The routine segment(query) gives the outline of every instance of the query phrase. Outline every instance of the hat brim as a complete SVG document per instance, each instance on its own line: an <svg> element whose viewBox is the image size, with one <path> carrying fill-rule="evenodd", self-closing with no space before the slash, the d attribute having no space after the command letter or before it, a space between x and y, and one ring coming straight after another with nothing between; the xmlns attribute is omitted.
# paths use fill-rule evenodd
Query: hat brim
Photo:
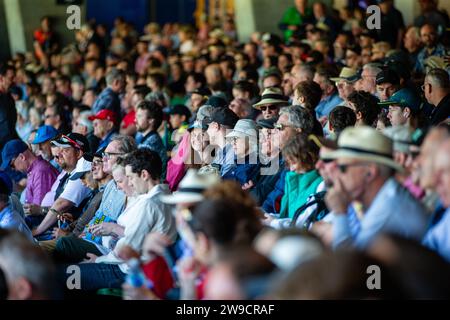
<svg viewBox="0 0 450 320"><path fill-rule="evenodd" d="M160 196L160 200L164 203L169 204L173 204L173 205L181 203L195 203L200 202L204 200L204 196L202 194L191 192L175 192L174 194L170 195L166 195Z"/></svg>
<svg viewBox="0 0 450 320"><path fill-rule="evenodd" d="M48 141L54 138L55 137L49 137L47 138L39 138L41 139L37 138L33 140L34 141L30 143L34 145L35 145L43 143Z"/></svg>
<svg viewBox="0 0 450 320"><path fill-rule="evenodd" d="M245 132L237 131L233 131L227 135L226 136L227 140L229 138L233 138L237 137L244 138L246 137L253 138L257 139L256 138L254 135L251 135Z"/></svg>
<svg viewBox="0 0 450 320"><path fill-rule="evenodd" d="M65 149L66 148L75 148L72 145L58 142L59 141L52 141L51 144L57 147Z"/></svg>
<svg viewBox="0 0 450 320"><path fill-rule="evenodd" d="M84 172L77 172L73 174L70 178L71 181L73 181L77 180L81 178L90 171L86 171Z"/></svg>
<svg viewBox="0 0 450 320"><path fill-rule="evenodd" d="M397 171L402 172L404 171L403 167L397 163L393 160L386 157L375 155L357 152L352 151L348 150L339 149L337 150L328 152L324 154L324 158L329 159L342 159L348 158L377 163L380 164L385 165Z"/></svg>
<svg viewBox="0 0 450 320"><path fill-rule="evenodd" d="M259 110L261 106L269 105L284 104L288 105L288 101L284 100L272 99L265 99L267 100L263 100L258 103L253 105L254 108Z"/></svg>
<svg viewBox="0 0 450 320"><path fill-rule="evenodd" d="M357 78L352 78L354 77L347 78L339 77L333 78L335 77L331 78L330 77L330 81L336 82L343 81L348 81L346 82L353 83L355 82L359 79ZM356 77L356 76L357 75L353 76Z"/></svg>

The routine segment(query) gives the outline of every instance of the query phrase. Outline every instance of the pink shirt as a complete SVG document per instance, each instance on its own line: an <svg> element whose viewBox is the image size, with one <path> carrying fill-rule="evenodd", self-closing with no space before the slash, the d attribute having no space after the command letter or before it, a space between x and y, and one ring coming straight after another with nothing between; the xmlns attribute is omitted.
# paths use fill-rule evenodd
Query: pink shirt
<svg viewBox="0 0 450 320"><path fill-rule="evenodd" d="M31 204L40 205L44 197L50 190L58 175L58 171L47 161L39 157L32 163L32 164L28 170L27 177L27 184L25 192L26 198L26 202Z"/></svg>

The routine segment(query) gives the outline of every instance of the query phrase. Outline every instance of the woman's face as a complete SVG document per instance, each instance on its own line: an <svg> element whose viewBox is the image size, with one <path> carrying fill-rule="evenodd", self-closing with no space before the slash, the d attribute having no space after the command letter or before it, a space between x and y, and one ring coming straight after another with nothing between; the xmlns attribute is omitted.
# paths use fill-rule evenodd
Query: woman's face
<svg viewBox="0 0 450 320"><path fill-rule="evenodd" d="M208 136L206 132L199 128L195 128L191 133L191 145L194 150L200 153L202 153L207 146L208 144Z"/></svg>
<svg viewBox="0 0 450 320"><path fill-rule="evenodd" d="M126 177L125 172L123 168L118 168L115 170L113 170L113 177L117 185L117 188L125 193L127 197L132 196L134 192L132 188L129 184L128 178Z"/></svg>
<svg viewBox="0 0 450 320"><path fill-rule="evenodd" d="M246 156L248 154L249 150L249 145L248 138L242 137L234 137L232 141L234 152L238 158L242 158Z"/></svg>

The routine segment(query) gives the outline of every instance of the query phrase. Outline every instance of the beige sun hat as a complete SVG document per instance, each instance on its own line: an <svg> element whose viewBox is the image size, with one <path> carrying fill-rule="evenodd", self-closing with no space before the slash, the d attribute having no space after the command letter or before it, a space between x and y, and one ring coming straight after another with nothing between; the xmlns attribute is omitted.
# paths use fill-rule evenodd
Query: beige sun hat
<svg viewBox="0 0 450 320"><path fill-rule="evenodd" d="M258 109L262 106L276 104L281 104L288 105L288 99L285 95L284 97L282 90L279 88L273 87L272 87L265 89L263 92L261 101L254 105L252 106L257 109Z"/></svg>
<svg viewBox="0 0 450 320"><path fill-rule="evenodd" d="M353 127L345 129L341 134L338 141L338 149L335 151L329 152L325 155L329 159L337 159L348 158L377 163L385 165L401 172L403 169L400 165L393 160L393 144L392 140L375 129L367 126L361 126L359 127Z"/></svg>
<svg viewBox="0 0 450 320"><path fill-rule="evenodd" d="M343 67L338 77L336 77L330 78L331 81L336 82L343 80L350 82L353 82L357 80L358 78L358 71L354 69L346 67Z"/></svg>

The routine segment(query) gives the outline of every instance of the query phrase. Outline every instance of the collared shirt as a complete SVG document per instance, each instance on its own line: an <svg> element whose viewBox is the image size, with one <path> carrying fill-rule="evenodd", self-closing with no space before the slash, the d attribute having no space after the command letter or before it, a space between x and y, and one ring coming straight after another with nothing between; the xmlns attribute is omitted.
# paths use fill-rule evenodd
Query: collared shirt
<svg viewBox="0 0 450 320"><path fill-rule="evenodd" d="M94 114L96 114L100 111L106 109L110 110L116 113L116 114L119 118L121 111L121 105L119 95L115 92L109 87L105 89L104 89L98 97L96 101L94 103L92 107Z"/></svg>
<svg viewBox="0 0 450 320"><path fill-rule="evenodd" d="M47 193L51 190L53 184L56 180L58 176L58 172L49 162L45 160L41 157L38 157L31 165L28 170L27 175L26 198L26 202L30 204L41 205L42 201Z"/></svg>
<svg viewBox="0 0 450 320"><path fill-rule="evenodd" d="M224 148L218 150L218 152L215 158L212 162L212 164L219 165L220 167L220 173L221 177L223 177L231 170L236 166L235 163L234 159L235 157L233 148L231 144L226 144Z"/></svg>
<svg viewBox="0 0 450 320"><path fill-rule="evenodd" d="M89 226L95 225L104 222L116 222L118 218L123 211L125 207L126 197L122 191L118 189L116 184L114 180L110 180L107 184L104 191L101 203L99 208L96 212L94 216L89 223ZM88 232L88 228L86 226L85 231L85 235L83 239L90 242L101 246L102 242L102 236L96 237Z"/></svg>
<svg viewBox="0 0 450 320"><path fill-rule="evenodd" d="M40 206L45 207L51 207L55 201L55 199L56 191L62 179L67 173L66 171L62 170L57 177L51 188L44 197L40 205Z"/></svg>
<svg viewBox="0 0 450 320"><path fill-rule="evenodd" d="M344 102L339 96L336 92L335 94L329 96L321 100L320 102L315 109L317 117L319 119L325 116L328 117L330 112L336 107Z"/></svg>
<svg viewBox="0 0 450 320"><path fill-rule="evenodd" d="M97 149L97 151L98 151L107 147L111 141L112 137L116 132L113 130L111 131L110 131L104 139L100 141L99 145Z"/></svg>
<svg viewBox="0 0 450 320"><path fill-rule="evenodd" d="M415 72L424 73L425 73L425 61L428 57L433 56L443 57L446 55L446 51L445 47L441 44L437 44L436 46L431 53L428 53L428 49L429 48L425 47L421 50L417 56L416 64L414 70Z"/></svg>
<svg viewBox="0 0 450 320"><path fill-rule="evenodd" d="M152 188L148 193L138 196L132 205L126 208L124 212L120 216L117 221L118 225L124 227L124 236L119 239L114 248L119 249L125 245L131 246L135 250L140 252L146 235L153 232L157 232L165 235L174 242L176 235L176 228L174 219L171 213L171 206L164 203L160 200L160 196L169 193L168 186L159 184ZM128 271L127 265L122 263L123 261L117 257L115 250L108 254L97 259L95 263L108 263L118 264L124 274Z"/></svg>
<svg viewBox="0 0 450 320"><path fill-rule="evenodd" d="M421 240L427 228L427 216L425 208L404 188L395 179L390 178L379 191L370 206L364 214L360 224L360 228L357 234L352 237L349 221L347 215L333 213L333 247L338 247L350 239L357 248L366 248L374 238L381 233L385 232L392 233L408 238Z"/></svg>
<svg viewBox="0 0 450 320"><path fill-rule="evenodd" d="M139 133L136 136L136 142L138 145L139 149L146 148L153 151L158 153L162 161L163 167L163 173L162 177L165 178L166 176L166 169L168 160L167 153L166 149L161 138L157 132L151 132L145 136Z"/></svg>
<svg viewBox="0 0 450 320"><path fill-rule="evenodd" d="M31 231L26 224L24 220L17 211L16 212L9 203L8 206L3 209L0 213L0 229L8 229L17 230L26 236L28 239L33 240L33 237Z"/></svg>
<svg viewBox="0 0 450 320"><path fill-rule="evenodd" d="M444 215L439 222L428 231L424 238L423 243L425 246L436 252L448 261L450 262L450 212L450 208L445 211Z"/></svg>

